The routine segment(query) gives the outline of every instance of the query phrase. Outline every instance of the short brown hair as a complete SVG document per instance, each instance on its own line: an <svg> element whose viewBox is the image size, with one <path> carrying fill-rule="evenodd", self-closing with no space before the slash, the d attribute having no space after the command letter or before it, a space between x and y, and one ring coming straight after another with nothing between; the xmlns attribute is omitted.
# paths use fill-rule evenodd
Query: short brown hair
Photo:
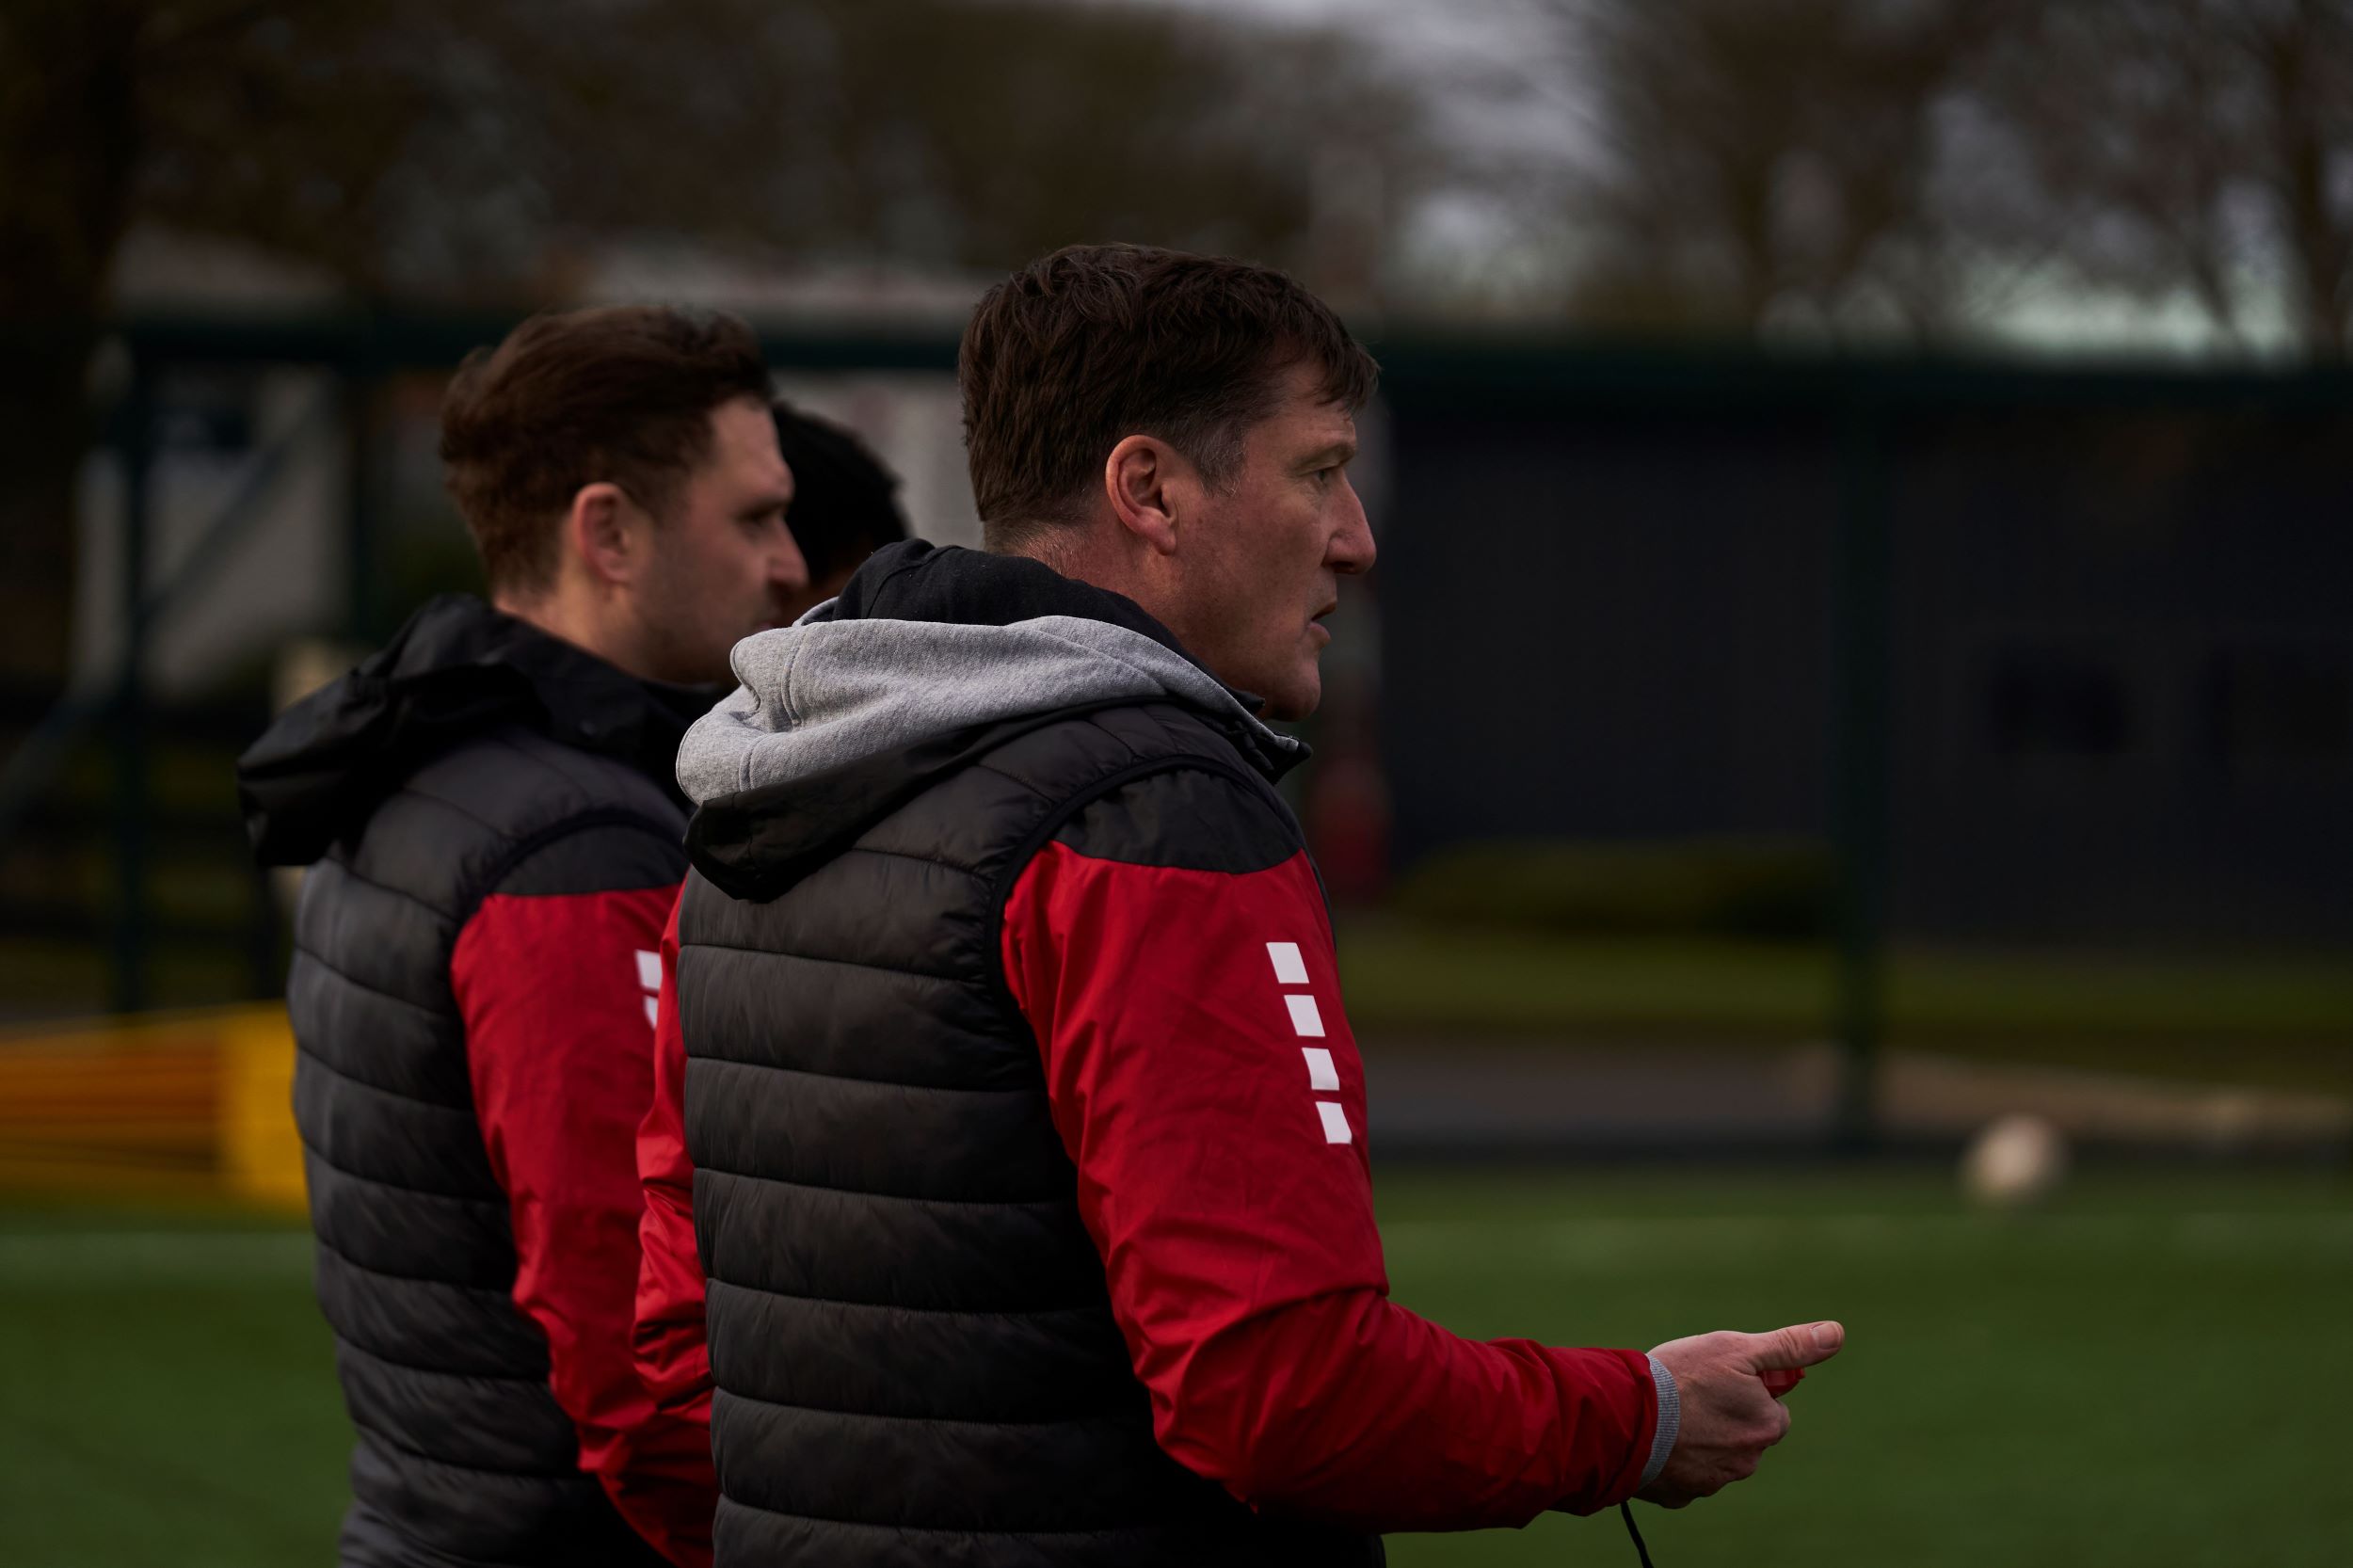
<svg viewBox="0 0 2353 1568"><path fill-rule="evenodd" d="M1077 520L1111 450L1130 434L1165 440L1200 467L1211 485L1228 480L1240 464L1244 432L1273 410L1282 373L1302 362L1321 368L1324 396L1354 411L1370 399L1378 367L1328 306L1282 272L1243 262L1126 245L1069 247L1032 264L984 295L962 338L959 369L968 467L987 549L1021 549L1052 526Z"/></svg>
<svg viewBox="0 0 2353 1568"><path fill-rule="evenodd" d="M558 522L582 487L603 480L618 485L640 505L660 516L673 501L677 487L710 454L712 410L741 396L767 404L771 379L751 328L732 315L646 306L622 306L534 315L492 349L476 348L462 361L443 399L440 448L448 491L472 535L492 590L540 590L553 580Z"/></svg>

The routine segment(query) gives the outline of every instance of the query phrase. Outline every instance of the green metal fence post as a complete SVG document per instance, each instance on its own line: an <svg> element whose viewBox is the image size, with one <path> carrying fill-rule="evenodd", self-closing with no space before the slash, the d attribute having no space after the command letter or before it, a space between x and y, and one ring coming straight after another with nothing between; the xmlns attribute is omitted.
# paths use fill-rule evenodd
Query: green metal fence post
<svg viewBox="0 0 2353 1568"><path fill-rule="evenodd" d="M1833 827L1838 864L1837 950L1834 1028L1841 1057L1833 1137L1844 1152L1864 1153L1875 1144L1873 1102L1885 1011L1885 932L1889 855L1891 519L1888 480L1888 429L1885 413L1850 397L1842 409L1838 436L1839 497L1833 570Z"/></svg>
<svg viewBox="0 0 2353 1568"><path fill-rule="evenodd" d="M118 600L122 624L122 663L114 696L112 760L114 898L110 1001L115 1012L136 1012L149 1001L149 757L145 691L149 616L145 603L151 520L153 420L152 368L143 360L136 362L120 416L124 480Z"/></svg>

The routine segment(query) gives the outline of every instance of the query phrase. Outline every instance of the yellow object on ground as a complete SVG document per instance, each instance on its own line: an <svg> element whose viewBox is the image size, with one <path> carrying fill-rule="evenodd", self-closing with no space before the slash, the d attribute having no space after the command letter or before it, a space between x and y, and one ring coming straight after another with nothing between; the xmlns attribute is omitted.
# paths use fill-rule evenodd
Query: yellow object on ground
<svg viewBox="0 0 2353 1568"><path fill-rule="evenodd" d="M93 1021L0 1034L0 1189L158 1198L226 1199L298 1210L304 1196L301 1151L290 1107L295 1047L282 1005L267 1004Z"/></svg>

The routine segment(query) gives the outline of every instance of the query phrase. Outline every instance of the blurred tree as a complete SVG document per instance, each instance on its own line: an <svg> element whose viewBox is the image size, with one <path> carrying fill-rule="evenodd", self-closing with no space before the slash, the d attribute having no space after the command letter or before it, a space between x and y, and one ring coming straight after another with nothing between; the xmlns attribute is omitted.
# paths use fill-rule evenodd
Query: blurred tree
<svg viewBox="0 0 2353 1568"><path fill-rule="evenodd" d="M2278 314L2311 353L2337 358L2353 346L2353 0L1547 0L1582 50L1609 153L1604 172L1575 192L1593 254L1577 306L1593 319L1661 326L1891 323L1933 335L1984 313L2005 284L2055 263L2093 286L2194 298L2226 339L2244 339L2257 315Z"/></svg>
<svg viewBox="0 0 2353 1568"><path fill-rule="evenodd" d="M2008 40L1987 85L1995 111L2011 120L2070 259L2089 277L2158 294L2185 287L2227 336L2240 337L2251 305L2276 303L2295 338L2315 356L2342 358L2353 344L2353 5L2345 0L2046 0Z"/></svg>
<svg viewBox="0 0 2353 1568"><path fill-rule="evenodd" d="M0 14L0 672L50 680L62 669L70 629L73 556L70 524L78 458L87 436L84 385L99 285L127 220L127 190L135 157L124 7L93 4L15 5Z"/></svg>
<svg viewBox="0 0 2353 1568"><path fill-rule="evenodd" d="M2244 87L2214 54L2186 48L2192 10L2178 0L2093 0L2041 7L2000 51L1986 86L1999 111L2017 130L2024 173L2046 203L2041 221L2072 237L2061 253L2087 276L2153 296L2186 283L2223 332L2235 337L2240 324L2234 284L2249 236L2233 209L2234 188L2250 154L2253 128Z"/></svg>
<svg viewBox="0 0 2353 1568"><path fill-rule="evenodd" d="M120 245L137 227L232 240L319 268L363 300L534 306L562 298L585 260L617 241L676 242L781 260L893 260L941 267L1002 268L1066 242L1111 237L1238 251L1297 266L1318 262L1315 169L1335 148L1368 156L1413 140L1411 105L1338 37L1310 29L1210 28L1182 10L1019 0L11 0L0 16L0 336L10 362L0 379L0 673L53 681L65 666L72 576L71 497L88 420L84 385Z"/></svg>
<svg viewBox="0 0 2353 1568"><path fill-rule="evenodd" d="M1554 0L1591 76L1608 154L1604 171L1578 191L1593 256L1577 308L1590 316L1647 325L1761 327L1794 315L1825 325L1863 316L1929 333L1950 323L1966 286L1956 266L1962 246L1943 196L1953 106L2011 4L1992 0Z"/></svg>

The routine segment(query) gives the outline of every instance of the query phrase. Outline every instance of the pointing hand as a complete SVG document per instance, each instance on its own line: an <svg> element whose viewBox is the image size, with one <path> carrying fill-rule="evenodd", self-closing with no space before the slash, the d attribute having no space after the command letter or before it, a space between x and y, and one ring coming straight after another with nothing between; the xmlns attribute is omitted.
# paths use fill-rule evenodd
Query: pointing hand
<svg viewBox="0 0 2353 1568"><path fill-rule="evenodd" d="M1843 1345L1844 1328L1834 1320L1789 1326L1760 1335L1725 1330L1670 1341L1650 1352L1675 1377L1681 1406L1681 1422L1674 1448L1659 1476L1639 1496L1659 1506L1677 1508L1753 1474L1764 1451L1786 1434L1791 1417L1776 1397L1795 1384L1804 1368L1831 1358Z"/></svg>

